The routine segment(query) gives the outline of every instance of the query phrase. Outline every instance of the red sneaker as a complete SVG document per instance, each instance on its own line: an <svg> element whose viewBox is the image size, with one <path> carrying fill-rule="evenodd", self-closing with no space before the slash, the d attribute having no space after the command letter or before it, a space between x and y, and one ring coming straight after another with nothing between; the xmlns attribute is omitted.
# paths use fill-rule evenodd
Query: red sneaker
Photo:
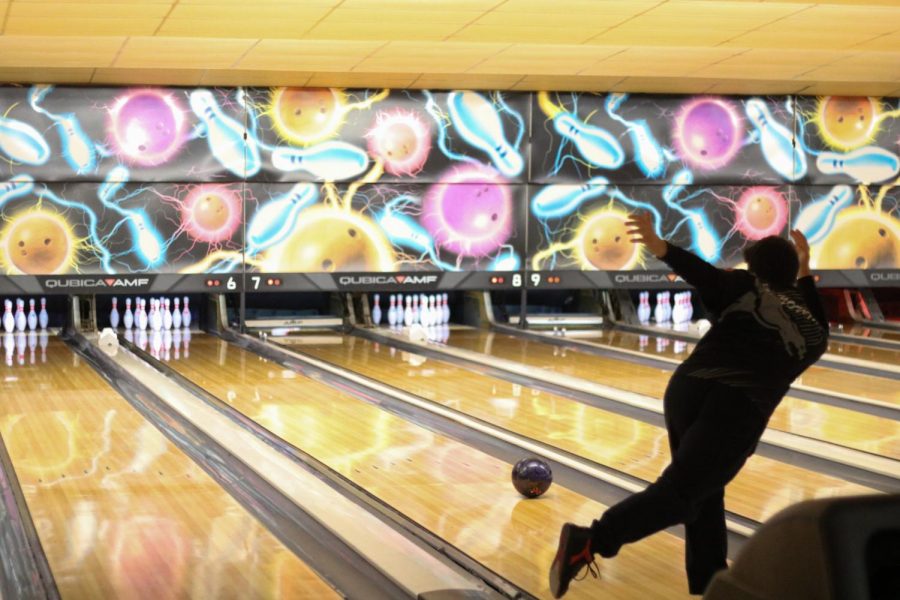
<svg viewBox="0 0 900 600"><path fill-rule="evenodd" d="M550 569L549 578L551 592L554 598L561 598L567 591L571 581L583 579L588 573L597 579L600 575L599 569L591 549L591 530L585 527L581 527L568 523L563 526L560 535L558 550ZM576 577L586 566L587 568L582 577Z"/></svg>

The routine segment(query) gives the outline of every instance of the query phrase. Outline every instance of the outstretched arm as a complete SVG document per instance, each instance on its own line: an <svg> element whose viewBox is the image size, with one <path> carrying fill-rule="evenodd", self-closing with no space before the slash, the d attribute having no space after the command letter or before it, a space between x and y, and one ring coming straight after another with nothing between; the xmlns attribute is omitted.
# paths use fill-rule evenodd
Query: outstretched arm
<svg viewBox="0 0 900 600"><path fill-rule="evenodd" d="M828 331L828 321L812 276L809 263L810 259L808 242L803 234L798 230L791 230L790 234L798 254L799 264L797 288L803 296L807 306L815 318Z"/></svg>

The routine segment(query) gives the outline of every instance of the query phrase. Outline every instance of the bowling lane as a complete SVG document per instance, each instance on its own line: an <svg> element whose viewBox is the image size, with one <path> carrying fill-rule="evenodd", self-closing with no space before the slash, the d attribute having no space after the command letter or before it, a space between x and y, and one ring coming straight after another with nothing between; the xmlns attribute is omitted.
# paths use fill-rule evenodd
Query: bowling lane
<svg viewBox="0 0 900 600"><path fill-rule="evenodd" d="M0 429L41 542L62 598L174 598L179 597L338 598L336 593L249 514L213 480L138 413L60 340L49 338L43 360L19 366L0 365Z"/></svg>
<svg viewBox="0 0 900 600"><path fill-rule="evenodd" d="M670 370L638 364L624 360L617 360L573 349L563 348L529 338L474 329L453 330L447 343L455 347L474 351L550 371L597 382L612 387L646 395L661 400L671 374ZM779 405L769 422L771 428L900 460L900 422L863 413L788 396ZM612 332L615 337L622 332Z"/></svg>
<svg viewBox="0 0 900 600"><path fill-rule="evenodd" d="M562 397L462 369L449 363L405 352L361 338L346 337L338 344L317 342L290 345L292 349L375 379L517 433L549 444L648 481L654 481L669 460L668 446L664 429ZM803 499L870 492L867 488L755 455L728 489L725 503L730 511L761 522L785 506Z"/></svg>
<svg viewBox="0 0 900 600"><path fill-rule="evenodd" d="M555 484L540 500L526 500L517 494L510 483L511 465L395 416L382 409L211 336L194 335L190 357L168 363L175 370L290 443L307 452L451 544L538 597L550 598L546 575L554 553L559 527L568 520L586 524L603 512L604 506ZM602 564L603 579L574 585L566 598L634 598L636 594L654 598L687 598L683 567L683 543L665 532L643 543L627 547L615 560Z"/></svg>
<svg viewBox="0 0 900 600"><path fill-rule="evenodd" d="M794 383L818 389L856 396L894 405L900 407L900 386L895 378L875 376L826 367L812 366ZM619 330L597 332L594 337L579 337L578 339L613 348L622 348L648 354L683 360L693 349L693 344L671 340L651 335L645 336ZM452 335L450 343L456 346L457 342L465 347L483 347L485 340L476 333L465 332L455 339ZM491 343L492 347L498 347L502 353L512 350L502 336ZM538 351L526 350L536 358ZM520 343L518 337L510 337L516 344ZM548 345L535 342L543 347ZM589 353L579 352L579 356Z"/></svg>
<svg viewBox="0 0 900 600"><path fill-rule="evenodd" d="M862 324L851 322L842 323L837 327L832 326L832 332L855 336L867 339L879 339L896 342L900 342L900 331L867 326Z"/></svg>

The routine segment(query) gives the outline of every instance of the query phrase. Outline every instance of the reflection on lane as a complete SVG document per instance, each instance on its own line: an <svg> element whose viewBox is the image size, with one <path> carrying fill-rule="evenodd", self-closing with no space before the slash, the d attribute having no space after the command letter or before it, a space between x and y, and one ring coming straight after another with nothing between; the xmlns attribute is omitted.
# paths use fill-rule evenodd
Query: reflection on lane
<svg viewBox="0 0 900 600"><path fill-rule="evenodd" d="M60 341L50 338L44 349L46 361L0 366L0 428L42 545L63 598L121 597L125 598L228 597L239 591L245 597L296 597L297 590L311 589L325 597L335 597L334 593L219 486L139 414Z"/></svg>
<svg viewBox="0 0 900 600"><path fill-rule="evenodd" d="M364 375L501 427L615 468L647 481L654 481L670 458L664 429L566 398L468 371L449 363L398 350L363 338L346 337L343 344L301 344L293 349ZM728 509L760 522L785 506L784 501L860 493L870 490L843 481L757 456L750 460L744 470L729 488L726 500Z"/></svg>
<svg viewBox="0 0 900 600"><path fill-rule="evenodd" d="M510 465L391 414L382 409L215 338L194 335L190 359L169 363L181 374L341 474L430 531L533 594L548 598L546 572L555 550L556 534L566 520L588 522L602 512L603 506L555 484L540 500L523 500L510 483ZM600 593L614 597L629 598L635 589L644 589L649 597L684 597L682 542L663 534L626 553L605 567L603 582L570 590L573 597L590 598Z"/></svg>

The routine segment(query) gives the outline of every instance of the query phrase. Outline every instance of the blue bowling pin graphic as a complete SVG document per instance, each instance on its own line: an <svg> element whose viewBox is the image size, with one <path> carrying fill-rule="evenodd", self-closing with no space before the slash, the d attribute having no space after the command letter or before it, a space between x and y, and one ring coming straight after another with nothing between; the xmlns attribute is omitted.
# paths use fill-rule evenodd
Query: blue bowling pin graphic
<svg viewBox="0 0 900 600"><path fill-rule="evenodd" d="M7 202L16 198L25 196L31 193L34 188L34 179L29 175L25 174L21 174L13 177L7 181L0 183L0 209Z"/></svg>
<svg viewBox="0 0 900 600"><path fill-rule="evenodd" d="M507 247L505 247L492 261L488 267L488 271L518 271L521 267L521 259L514 249Z"/></svg>
<svg viewBox="0 0 900 600"><path fill-rule="evenodd" d="M662 198L667 205L671 205L677 198L685 188L693 183L693 175L691 171L687 169L683 169L673 176L671 183L665 186L662 193Z"/></svg>
<svg viewBox="0 0 900 600"><path fill-rule="evenodd" d="M440 260L437 254L433 239L425 229L411 217L393 209L397 206L403 206L409 204L418 204L418 200L409 196L401 195L387 203L384 209L375 215L376 221L388 237L392 244L398 245L414 250L430 257L433 263L444 271L457 271L456 267Z"/></svg>
<svg viewBox="0 0 900 600"><path fill-rule="evenodd" d="M98 188L98 197L102 203L106 204L112 201L118 192L122 190L130 178L130 173L127 167L122 165L118 165L109 171L104 181Z"/></svg>
<svg viewBox="0 0 900 600"><path fill-rule="evenodd" d="M32 87L29 93L29 103L35 111L46 116L52 120L60 137L63 157L72 169L79 175L96 171L98 164L98 154L93 142L83 129L74 113L55 114L41 107L39 103L53 90L53 86L40 85Z"/></svg>
<svg viewBox="0 0 900 600"><path fill-rule="evenodd" d="M131 210L126 212L126 217L128 224L136 243L136 253L143 261L147 267L153 267L161 263L164 258L164 246L163 241L156 230L149 224L146 214L139 210Z"/></svg>
<svg viewBox="0 0 900 600"><path fill-rule="evenodd" d="M794 147L792 134L786 127L776 121L763 101L754 97L746 102L745 110L749 120L756 128L762 153L766 161L779 175L788 180L795 181L805 176L807 169L806 155L799 146Z"/></svg>
<svg viewBox="0 0 900 600"><path fill-rule="evenodd" d="M829 234L833 227L838 213L853 202L854 196L852 188L847 185L837 185L828 193L809 204L803 208L794 223L794 227L804 234L810 244L815 244L824 239Z"/></svg>
<svg viewBox="0 0 900 600"><path fill-rule="evenodd" d="M824 174L844 174L861 183L868 184L882 182L895 177L900 169L900 160L898 156L883 148L872 146L867 146L845 154L830 152L822 152L817 159L817 168Z"/></svg>
<svg viewBox="0 0 900 600"><path fill-rule="evenodd" d="M316 185L306 182L296 184L289 192L271 199L260 206L251 219L247 229L248 254L255 254L284 240L294 229L300 212L315 203L318 199L318 189Z"/></svg>
<svg viewBox="0 0 900 600"><path fill-rule="evenodd" d="M50 149L46 141L40 133L28 124L14 119L0 116L0 151L14 162L34 166L40 166L47 162L50 156Z"/></svg>
<svg viewBox="0 0 900 600"><path fill-rule="evenodd" d="M234 175L241 177L249 177L255 175L261 168L260 152L255 138L248 136L244 139L245 128L235 120L224 113L209 90L199 89L190 93L189 102L193 111L205 126L207 140L212 154L220 164Z"/></svg>
<svg viewBox="0 0 900 600"><path fill-rule="evenodd" d="M645 119L629 120L620 116L615 112L628 96L627 94L614 94L608 96L606 104L607 112L612 118L625 126L635 151L635 162L645 176L652 179L660 177L665 173L668 161L665 149L658 143Z"/></svg>
<svg viewBox="0 0 900 600"><path fill-rule="evenodd" d="M569 112L561 112L553 118L554 128L561 135L571 141L584 159L593 166L608 169L616 169L624 163L624 152L616 139L609 133L603 129L584 123Z"/></svg>
<svg viewBox="0 0 900 600"><path fill-rule="evenodd" d="M688 214L688 224L692 234L694 241L693 245L698 253L704 260L712 262L718 258L721 242L716 234L714 229L702 212L698 210L686 211Z"/></svg>
<svg viewBox="0 0 900 600"><path fill-rule="evenodd" d="M453 125L467 143L485 152L499 172L510 178L518 176L524 168L524 161L521 155L506 139L500 117L492 103L483 96L475 92L466 91L464 92L451 92L448 97L448 105L450 118Z"/></svg>
<svg viewBox="0 0 900 600"><path fill-rule="evenodd" d="M271 156L272 163L275 168L283 172L306 171L320 181L336 181L350 179L356 177L364 172L368 165L368 157L364 151L348 143L340 141L327 141L305 149L286 147L279 147L274 149Z"/></svg>
<svg viewBox="0 0 900 600"><path fill-rule="evenodd" d="M609 182L605 177L596 177L581 185L560 184L544 187L533 198L531 204L531 211L533 215L540 219L560 218L568 215L575 211L584 201L601 196L606 190Z"/></svg>

